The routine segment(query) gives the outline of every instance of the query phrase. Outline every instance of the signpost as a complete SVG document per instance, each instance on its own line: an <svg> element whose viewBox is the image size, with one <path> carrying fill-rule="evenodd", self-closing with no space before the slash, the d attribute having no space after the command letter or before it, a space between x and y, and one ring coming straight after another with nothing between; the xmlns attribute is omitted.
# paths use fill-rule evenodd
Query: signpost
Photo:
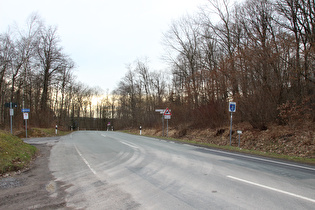
<svg viewBox="0 0 315 210"><path fill-rule="evenodd" d="M168 119L171 119L171 110L167 108L168 109L156 109L155 112L159 112L162 116L162 133L163 131L162 135L164 136L164 119L167 119L167 130L168 128ZM168 134L168 129L167 131L167 136Z"/></svg>
<svg viewBox="0 0 315 210"><path fill-rule="evenodd" d="M11 130L10 128L11 132L11 135L13 133L12 130L13 125L13 121L14 111L11 104L13 103L10 103L10 126Z"/></svg>
<svg viewBox="0 0 315 210"><path fill-rule="evenodd" d="M231 145L232 131L232 116L233 112L236 112L236 102L229 102L229 111L231 114L230 129L230 147Z"/></svg>
<svg viewBox="0 0 315 210"><path fill-rule="evenodd" d="M169 109L167 107L163 114L164 115L164 119L167 119L167 138L168 136L168 120L171 119L171 113Z"/></svg>
<svg viewBox="0 0 315 210"><path fill-rule="evenodd" d="M5 107L10 108L9 113L10 111L10 126L11 134L13 133L12 129L13 125L13 118L12 120L14 113L14 112L13 108L17 107L17 103L9 102L10 103L5 103Z"/></svg>
<svg viewBox="0 0 315 210"><path fill-rule="evenodd" d="M27 137L27 121L29 118L29 113L27 112L30 112L30 109L24 109L20 110L23 112L23 117L25 121L25 125L26 135L26 139Z"/></svg>

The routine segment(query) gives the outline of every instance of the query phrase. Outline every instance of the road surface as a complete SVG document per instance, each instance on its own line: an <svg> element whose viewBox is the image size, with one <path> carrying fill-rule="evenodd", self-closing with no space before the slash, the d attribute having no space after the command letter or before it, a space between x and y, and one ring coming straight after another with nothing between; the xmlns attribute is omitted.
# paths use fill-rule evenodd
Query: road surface
<svg viewBox="0 0 315 210"><path fill-rule="evenodd" d="M79 131L63 137L59 141L51 150L49 167L57 181L63 182L66 189L66 199L67 207L77 209L213 209L315 209L315 167L255 157L215 150L146 137L116 132L86 131Z"/></svg>

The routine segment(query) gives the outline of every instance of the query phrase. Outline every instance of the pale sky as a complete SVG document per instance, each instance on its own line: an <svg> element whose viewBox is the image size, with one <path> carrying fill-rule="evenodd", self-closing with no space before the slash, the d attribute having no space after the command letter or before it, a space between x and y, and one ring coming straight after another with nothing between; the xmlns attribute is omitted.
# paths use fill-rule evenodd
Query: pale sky
<svg viewBox="0 0 315 210"><path fill-rule="evenodd" d="M152 70L165 70L166 66L164 62L160 59L163 54L162 34L168 30L172 21L177 19L186 14L192 14L198 10L198 6L204 4L206 0L0 0L0 33L6 32L9 26L17 24L19 28L25 26L27 18L34 12L37 12L45 22L45 26L50 25L57 26L57 32L61 40L61 45L64 49L64 52L70 56L76 64L75 74L78 80L92 87L98 86L105 91L107 90L111 91L116 88L118 83L127 71L126 65L131 63L138 59L147 57Z"/></svg>

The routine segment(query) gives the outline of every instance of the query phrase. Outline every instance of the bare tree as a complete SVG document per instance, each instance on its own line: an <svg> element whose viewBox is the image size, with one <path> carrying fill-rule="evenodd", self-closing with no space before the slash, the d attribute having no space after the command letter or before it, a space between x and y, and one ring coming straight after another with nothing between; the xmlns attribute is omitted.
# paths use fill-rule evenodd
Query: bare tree
<svg viewBox="0 0 315 210"><path fill-rule="evenodd" d="M60 40L57 35L57 29L53 27L48 27L43 30L41 34L41 38L38 47L37 51L43 77L43 88L41 98L41 109L43 112L47 111L47 104L49 96L48 95L49 86L52 78L55 73L62 70L64 63L64 56L62 53L62 49L59 45Z"/></svg>
<svg viewBox="0 0 315 210"><path fill-rule="evenodd" d="M0 106L1 110L0 111L1 118L0 120L0 124L4 123L5 117L4 111L5 111L4 107L6 91L6 80L5 80L8 74L8 70L12 67L12 63L14 52L15 51L13 42L11 39L10 34L6 33L2 35L0 35L0 93L1 91Z"/></svg>
<svg viewBox="0 0 315 210"><path fill-rule="evenodd" d="M284 18L282 21L279 21L279 24L292 33L295 39L294 41L295 45L295 57L289 61L291 66L293 75L292 76L293 80L292 83L294 87L295 97L299 98L299 97L309 93L313 92L313 86L310 78L314 77L314 71L312 71L314 64L315 52L314 48L315 38L315 5L314 1L292 0L277 0L275 3L280 16ZM305 91L303 91L303 87L305 87Z"/></svg>
<svg viewBox="0 0 315 210"><path fill-rule="evenodd" d="M199 69L200 71L200 47L199 49L201 39L199 29L200 31L200 25L195 23L190 17L186 17L181 19L178 21L173 23L169 31L164 34L164 44L170 49L169 55L169 59L175 67L173 73L177 75L179 79L186 87L188 98L192 106L198 107L199 101L199 96L198 83L196 79L196 74Z"/></svg>

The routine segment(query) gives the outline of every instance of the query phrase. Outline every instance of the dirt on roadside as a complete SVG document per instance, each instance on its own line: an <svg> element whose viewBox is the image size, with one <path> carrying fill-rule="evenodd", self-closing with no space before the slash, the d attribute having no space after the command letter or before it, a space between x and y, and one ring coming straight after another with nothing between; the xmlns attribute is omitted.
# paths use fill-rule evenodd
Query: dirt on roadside
<svg viewBox="0 0 315 210"><path fill-rule="evenodd" d="M240 123L233 126L231 146L237 147L240 140L240 148L250 150L254 150L262 152L310 159L315 159L315 124L311 123L307 124L305 123L298 127L293 127L274 124L269 125L266 130L261 130L255 129L248 123ZM230 127L223 127L214 129L208 128L201 128L199 129L191 128L187 125L182 125L184 126L169 127L168 136L176 139L191 140L202 143L215 144L213 145L225 146L229 144L230 134ZM143 128L142 131L143 135L156 136L162 136L163 132L161 128ZM140 132L136 129L130 129L131 132L138 134ZM237 132L238 130L243 131L240 136Z"/></svg>
<svg viewBox="0 0 315 210"><path fill-rule="evenodd" d="M0 209L72 209L67 207L66 208L65 194L66 196L65 190L67 187L62 183L54 180L54 178L49 169L48 165L49 161L50 151L52 146L47 144L38 144L34 145L39 149L39 154L37 158L30 164L29 168L22 172L18 173L5 177L0 177Z"/></svg>

